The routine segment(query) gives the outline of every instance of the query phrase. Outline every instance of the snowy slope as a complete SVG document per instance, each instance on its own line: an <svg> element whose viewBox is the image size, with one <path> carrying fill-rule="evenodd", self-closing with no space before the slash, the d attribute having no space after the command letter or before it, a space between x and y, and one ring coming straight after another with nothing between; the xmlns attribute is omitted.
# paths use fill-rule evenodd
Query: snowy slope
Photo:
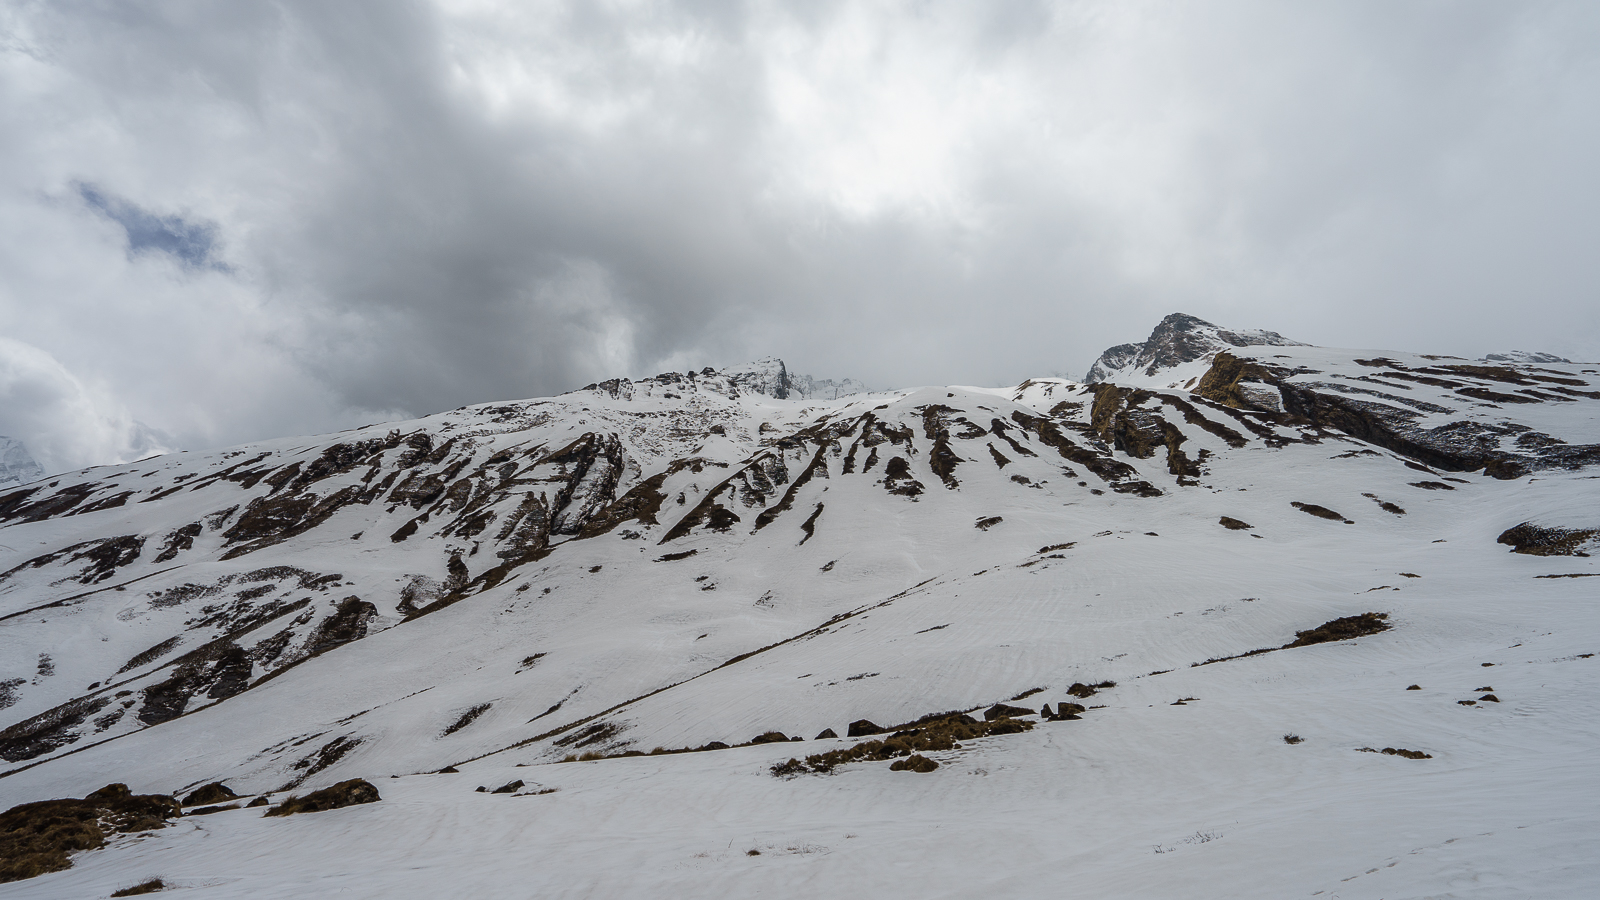
<svg viewBox="0 0 1600 900"><path fill-rule="evenodd" d="M903 894L1057 896L1067 884L1092 896L1581 896L1598 884L1592 815L1597 623L1590 557L1515 553L1496 540L1516 526L1595 529L1600 371L1579 365L1491 366L1430 357L1273 346L1213 354L1191 392L1041 379L1006 388L932 387L819 402L771 397L716 371L601 384L557 398L471 407L413 422L85 471L0 497L0 566L1 802L82 794L112 780L170 793L219 779L243 793L282 792L366 776L388 799L372 806L267 821L248 809L215 814L83 856L73 870L0 888L3 896L97 896L156 873L208 896L286 896L347 890L358 896L648 896L748 892L811 896L865 884ZM853 741L830 740L562 764L565 755L741 743L770 730L807 738L864 718L886 726L945 710L1069 700L1068 685L1109 681L1082 717L936 754L943 767L925 776L862 762L825 777L773 778L769 764ZM1297 631L1363 612L1389 613L1389 632L1194 666L1293 641ZM475 793L515 778L529 782L518 797ZM1424 761L1360 752L1360 747L1421 749Z"/></svg>

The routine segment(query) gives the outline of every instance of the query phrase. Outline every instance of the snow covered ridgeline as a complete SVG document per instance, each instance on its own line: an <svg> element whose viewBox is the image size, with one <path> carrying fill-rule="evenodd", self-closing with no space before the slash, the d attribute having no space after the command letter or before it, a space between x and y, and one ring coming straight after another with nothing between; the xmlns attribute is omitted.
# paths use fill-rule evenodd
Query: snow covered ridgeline
<svg viewBox="0 0 1600 900"><path fill-rule="evenodd" d="M1198 363L1202 368L1220 351L1236 347L1259 346L1308 346L1271 331L1255 330L1228 330L1187 314L1175 313L1163 318L1145 342L1118 345L1107 349L1088 371L1084 380L1090 384L1106 382L1144 386L1176 386L1199 373L1191 371Z"/></svg>
<svg viewBox="0 0 1600 900"><path fill-rule="evenodd" d="M742 393L763 395L776 399L832 401L867 392L865 385L853 379L819 379L789 372L781 359L768 357L754 362L721 370L708 367L698 372L660 374L651 379L636 381L620 378L586 386L583 390L601 390L613 396L660 396L667 399L681 399L683 394L708 390L735 399Z"/></svg>
<svg viewBox="0 0 1600 900"><path fill-rule="evenodd" d="M1346 433L1428 465L1459 472L1479 471L1504 480L1555 467L1574 469L1600 463L1600 423L1589 405L1600 398L1600 369L1573 364L1550 367L1491 365L1431 355L1350 356L1347 352L1309 348L1292 355L1242 350L1218 353L1194 389L1197 394L1235 407L1285 413L1327 429Z"/></svg>
<svg viewBox="0 0 1600 900"><path fill-rule="evenodd" d="M1008 389L933 388L821 403L702 389L588 390L545 401L486 405L400 425L94 471L1 500L11 558L0 583L7 752L27 751L0 781L4 802L81 794L114 779L162 793L222 779L245 795L368 777L383 787L384 802L282 822L231 810L83 857L73 870L28 884L25 891L102 893L161 871L177 883L228 870L242 893L291 892L282 867L365 893L510 889L476 870L552 890L649 896L716 885L859 884L887 862L909 861L948 891L975 887L970 854L1030 847L1040 869L1013 887L1057 885L1063 865L1104 896L1171 895L1192 877L1219 878L1241 897L1317 891L1353 875L1439 894L1440 871L1416 860L1518 871L1524 884L1571 887L1583 867L1528 874L1527 838L1572 802L1583 710L1593 698L1589 580L1585 557L1516 555L1495 539L1522 522L1579 529L1595 507L1583 456L1594 400L1550 390L1595 391L1582 366L1506 370L1584 382L1519 385L1472 373L1424 371L1456 361L1278 347L1228 356L1261 367L1231 378L1226 360L1203 392L1039 380ZM940 768L924 776L846 764L834 778L771 779L769 766L860 742L816 741L546 767L563 756L740 742L772 731L804 735L993 704L1033 689L1114 680L1105 711L928 755ZM1380 444L1344 431L1397 417L1426 435L1459 420L1501 430L1492 444L1438 440L1440 462L1418 462L1396 425ZM1322 622L1385 611L1395 627L1379 635L1190 667L1282 643ZM1537 481L1487 479L1465 465L1490 450L1537 473ZM1314 856L1273 851L1325 833L1331 822L1361 837ZM1469 820L1507 838L1472 837L1467 861L1444 844ZM1547 394L1524 403L1459 393L1473 388ZM277 848L272 871L245 864L244 846ZM1472 807L1486 765L1506 790ZM1415 749L1427 761L1357 752L1363 747ZM512 796L474 792L522 779ZM1526 766L1526 741L1547 754ZM1221 839L1183 845L1198 830Z"/></svg>
<svg viewBox="0 0 1600 900"><path fill-rule="evenodd" d="M564 543L612 534L641 541L657 527L663 543L747 528L756 534L781 519L799 527L799 546L810 540L826 507L821 481L865 474L888 495L917 500L931 483L958 492L975 457L1005 495L1036 489L1055 497L1048 475L1076 477L1075 463L1103 486L1076 483L1090 498L1116 492L1154 499L1165 494L1158 481L1196 487L1214 451L1189 436L1234 450L1318 442L1317 429L1284 427L1294 417L1268 410L1248 415L1198 399L1101 385L1089 390L1063 382L1031 382L1010 393L1033 403L981 424L994 407L979 403L973 417L946 403L902 402L903 412L881 419L882 410L823 418L787 437L765 439L737 465L705 456L678 457L647 478L615 434L586 432L564 443L483 450L436 441L427 429L299 450L299 458L267 466L268 451L216 462L212 476L152 488L146 503L184 489L202 495L226 484L221 500L234 501L236 486L257 491L249 504L219 503L163 535L125 534L72 544L23 561L3 577L86 584L117 580L122 567L142 561L149 540L153 565L189 558L209 529L215 562L248 559L323 528L337 514L381 505L398 528L353 527L349 540L367 541L369 556L387 546L406 572L356 593L332 590L375 579L295 566L254 564L193 582L179 569L130 576L163 578L146 585L151 620L172 609L162 635L101 670L93 692L66 699L7 729L4 751L16 761L35 759L94 735L118 736L233 697L266 678L355 640L495 588L520 568L543 559ZM79 482L42 499L11 497L13 519L125 508L131 492ZM695 439L725 439L738 416L706 426L714 408L692 412L695 427L685 429L676 414L671 431ZM1226 403L1249 382L1225 358L1205 388ZM1022 473L1040 453L1027 445L1042 444L1056 461L1035 478ZM501 426L524 409L496 406L473 411ZM88 602L105 592L78 592L30 609ZM194 600L231 597L231 602L207 605L198 618L182 611ZM1296 500L1293 507L1346 521L1345 514ZM1165 472L1146 479L1135 461L1165 462ZM1448 482L1422 480L1406 486L1446 491ZM1374 493L1372 500L1401 515L1405 508ZM652 430L635 428L632 437L645 449ZM25 693L25 679L12 678L12 697ZM997 496L988 513L1017 502ZM815 504L795 503L807 491L818 494ZM703 575L699 590L716 589L717 582ZM1552 437L1550 445L1567 454L1573 448ZM663 411L649 408L635 414L649 420ZM919 478L912 462L921 459L928 472ZM980 526L1005 516L974 516ZM954 449L978 441L984 450ZM669 561L696 548L660 556Z"/></svg>

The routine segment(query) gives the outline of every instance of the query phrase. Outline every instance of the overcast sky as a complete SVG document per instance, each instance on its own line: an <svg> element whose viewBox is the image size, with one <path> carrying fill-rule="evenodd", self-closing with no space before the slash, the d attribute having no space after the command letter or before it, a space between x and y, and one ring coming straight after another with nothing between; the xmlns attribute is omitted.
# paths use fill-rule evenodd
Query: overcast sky
<svg viewBox="0 0 1600 900"><path fill-rule="evenodd" d="M1005 384L1038 375L1081 376L1102 348L1142 338L1169 311L1324 345L1478 355L1516 348L1600 360L1600 4L1517 2L1091 2L719 3L333 0L140 3L0 0L0 433L22 438L50 471L133 458L156 447L204 448L434 412L469 403L554 394L606 377L736 363L772 353L816 377L855 377L878 389L929 383Z"/></svg>

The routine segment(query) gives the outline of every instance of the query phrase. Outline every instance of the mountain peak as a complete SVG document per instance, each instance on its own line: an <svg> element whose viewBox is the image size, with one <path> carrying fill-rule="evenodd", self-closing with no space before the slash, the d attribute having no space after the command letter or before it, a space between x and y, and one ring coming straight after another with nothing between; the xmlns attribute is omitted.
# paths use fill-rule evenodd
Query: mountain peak
<svg viewBox="0 0 1600 900"><path fill-rule="evenodd" d="M1172 313L1161 319L1145 342L1116 345L1103 352L1084 377L1087 383L1149 379L1181 365L1205 359L1226 348L1260 345L1287 346L1307 346L1270 330L1229 330L1188 314Z"/></svg>
<svg viewBox="0 0 1600 900"><path fill-rule="evenodd" d="M40 465L31 457L22 441L10 437L0 436L0 488L26 484L43 478L46 474Z"/></svg>

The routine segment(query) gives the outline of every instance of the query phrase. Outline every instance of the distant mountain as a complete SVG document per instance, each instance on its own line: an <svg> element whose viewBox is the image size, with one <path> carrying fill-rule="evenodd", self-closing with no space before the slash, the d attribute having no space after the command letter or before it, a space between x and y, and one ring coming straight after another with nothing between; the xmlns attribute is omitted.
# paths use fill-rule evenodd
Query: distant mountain
<svg viewBox="0 0 1600 900"><path fill-rule="evenodd" d="M811 376L791 373L781 358L767 357L756 361L719 370L708 366L700 371L663 373L647 379L635 380L620 378L585 386L582 390L600 390L618 398L639 396L679 399L686 393L710 392L728 399L737 399L742 395L763 395L781 400L831 401L867 392L866 385L854 379L816 379Z"/></svg>
<svg viewBox="0 0 1600 900"><path fill-rule="evenodd" d="M1217 352L1228 348L1263 345L1280 346L1309 346L1271 331L1257 330L1228 330L1188 314L1176 313L1164 317L1145 342L1115 345L1102 353L1085 376L1085 383L1115 382L1125 384L1143 384L1152 380L1172 383L1174 387L1185 378L1170 370L1186 364L1207 361ZM1203 367L1192 374L1197 378Z"/></svg>
<svg viewBox="0 0 1600 900"><path fill-rule="evenodd" d="M779 399L834 400L868 391L864 384L854 379L817 379L812 376L789 372L782 360L775 357L767 357L757 361L725 370L737 385L751 392L764 394Z"/></svg>
<svg viewBox="0 0 1600 900"><path fill-rule="evenodd" d="M45 472L28 452L22 441L13 438L0 436L0 489L23 484L38 480L45 476Z"/></svg>
<svg viewBox="0 0 1600 900"><path fill-rule="evenodd" d="M1487 354L1481 361L1488 362L1523 364L1531 364L1572 363L1573 361L1556 355L1542 352L1529 352L1516 350L1503 353L1497 353Z"/></svg>

